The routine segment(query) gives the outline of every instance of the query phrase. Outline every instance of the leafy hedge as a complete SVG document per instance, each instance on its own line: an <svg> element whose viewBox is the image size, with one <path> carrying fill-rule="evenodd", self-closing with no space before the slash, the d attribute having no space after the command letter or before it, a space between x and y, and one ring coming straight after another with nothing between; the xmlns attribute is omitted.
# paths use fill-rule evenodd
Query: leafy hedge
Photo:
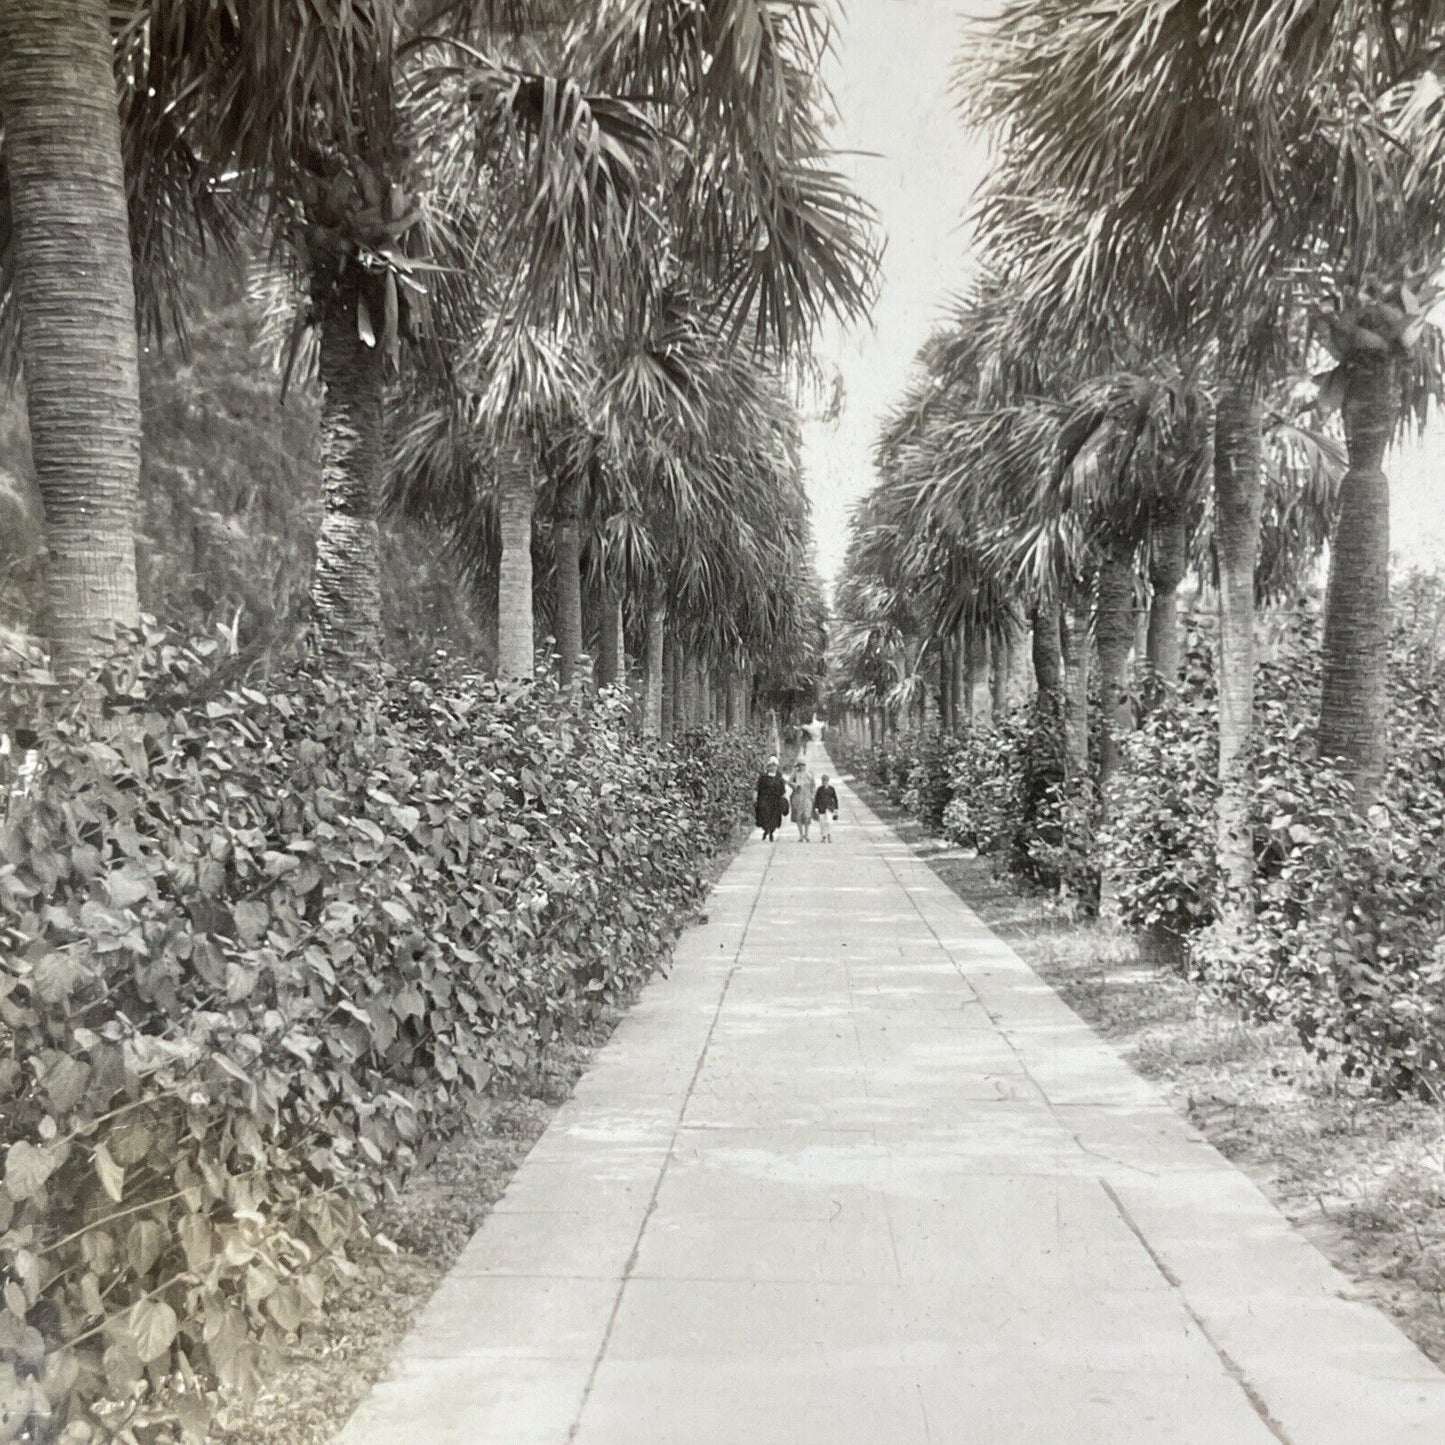
<svg viewBox="0 0 1445 1445"><path fill-rule="evenodd" d="M203 1435L210 1390L255 1388L288 1336L315 1314L366 1238L365 1213L403 1173L432 1156L480 1090L533 1069L541 1050L655 969L700 894L706 860L733 836L760 748L756 740L693 735L671 748L643 745L626 732L621 701L571 702L542 686L507 692L474 677L383 678L369 700L337 680L301 669L259 691L227 678L213 656L152 634L135 662L119 663L69 700L19 682L6 701L44 763L0 830L0 1151L0 1258L8 1274L0 1310L0 1439L109 1439L90 1408L99 1400L165 1401L172 1430Z"/></svg>

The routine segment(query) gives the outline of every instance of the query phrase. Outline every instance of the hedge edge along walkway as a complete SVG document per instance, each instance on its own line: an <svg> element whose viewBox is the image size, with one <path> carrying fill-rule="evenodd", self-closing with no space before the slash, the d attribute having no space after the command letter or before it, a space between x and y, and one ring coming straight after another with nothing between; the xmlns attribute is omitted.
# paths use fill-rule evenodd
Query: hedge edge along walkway
<svg viewBox="0 0 1445 1445"><path fill-rule="evenodd" d="M845 787L835 844L749 843L713 893L710 919L681 939L670 976L650 985L545 1134L418 1321L400 1356L340 1437L341 1445L1033 1445L1098 1438L1114 1445L1399 1445L1445 1441L1445 1377L1285 1222L1255 1186L1201 1139Z"/></svg>

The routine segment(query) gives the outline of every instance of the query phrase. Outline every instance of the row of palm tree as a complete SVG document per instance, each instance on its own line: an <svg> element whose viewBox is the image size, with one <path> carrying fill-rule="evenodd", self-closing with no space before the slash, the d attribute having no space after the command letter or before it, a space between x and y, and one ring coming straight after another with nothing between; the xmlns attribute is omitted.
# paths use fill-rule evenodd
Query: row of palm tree
<svg viewBox="0 0 1445 1445"><path fill-rule="evenodd" d="M656 672L670 642L739 676L807 630L806 588L782 585L809 569L791 390L819 320L862 315L869 301L876 249L869 215L829 163L819 71L830 33L823 0L778 7L765 0L608 0L582 9L553 0L463 0L426 6L397 0L279 0L238 8L191 0L34 0L1 19L0 336L21 358L47 534L47 624L57 665L81 665L136 619L133 540L140 427L135 361L137 327L184 329L181 279L200 250L266 247L289 295L288 379L309 366L320 379L324 505L312 594L318 638L336 664L369 660L381 634L377 517L388 502L428 515L472 572L497 588L499 672L530 676L535 662L533 550L542 551L561 677L572 683L584 652L583 578L607 601L608 626L596 644L607 680L622 672L628 627Z"/></svg>
<svg viewBox="0 0 1445 1445"><path fill-rule="evenodd" d="M1389 516L1384 450L1402 424L1421 423L1438 384L1440 345L1431 317L1442 253L1441 80L1445 9L1434 0L1114 0L1084 7L1062 0L1005 0L994 20L975 24L958 78L965 117L994 131L997 158L975 207L983 280L924 360L924 377L879 447L881 507L906 506L968 574L1001 584L1016 615L1032 617L1038 657L1051 658L1056 615L1063 614L1065 713L1086 698L1092 636L1103 711L1105 805L1120 733L1132 723L1125 697L1135 613L1147 608L1148 685L1173 686L1179 667L1178 588L1191 569L1218 599L1220 732L1218 854L1234 898L1245 897L1253 858L1244 822L1252 735L1255 609L1330 545L1319 749L1343 762L1366 798L1385 766ZM865 510L857 548L866 575L903 586L911 564L890 539L872 538ZM1076 769L1088 736L1081 723L1068 730ZM957 598L933 623L945 632L960 611ZM1039 686L1056 686L1046 659Z"/></svg>

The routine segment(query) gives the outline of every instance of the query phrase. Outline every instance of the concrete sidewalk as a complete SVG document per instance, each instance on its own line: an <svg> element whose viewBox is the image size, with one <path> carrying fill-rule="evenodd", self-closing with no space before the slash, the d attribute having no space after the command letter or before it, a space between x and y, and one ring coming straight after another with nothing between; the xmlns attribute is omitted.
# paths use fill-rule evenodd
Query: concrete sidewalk
<svg viewBox="0 0 1445 1445"><path fill-rule="evenodd" d="M683 937L670 975L650 985L544 1135L420 1318L400 1357L340 1437L342 1445L1046 1445L1096 1440L1114 1445L1438 1445L1445 1440L1445 1377L1301 1238L1246 1177L1206 1144L847 790L834 845L750 842L714 892L708 921Z"/></svg>

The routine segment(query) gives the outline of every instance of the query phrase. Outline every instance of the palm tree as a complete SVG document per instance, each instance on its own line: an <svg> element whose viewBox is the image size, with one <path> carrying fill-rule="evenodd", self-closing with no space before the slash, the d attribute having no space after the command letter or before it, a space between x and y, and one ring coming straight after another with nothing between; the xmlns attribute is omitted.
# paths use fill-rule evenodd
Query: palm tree
<svg viewBox="0 0 1445 1445"><path fill-rule="evenodd" d="M271 228L305 286L306 304L297 308L297 325L315 323L321 344L312 349L322 381L323 516L313 591L322 643L336 657L368 655L376 647L380 604L376 512L381 484L383 374L416 322L418 253L426 243L415 191L416 173L402 143L394 54L400 19L394 0L367 0L341 7L290 5L240 11L183 0L137 0L116 10L114 61L120 92L135 251L151 320L181 319L173 285L179 255L198 237L231 246L261 225Z"/></svg>
<svg viewBox="0 0 1445 1445"><path fill-rule="evenodd" d="M4 189L8 194L8 250L19 326L32 444L46 524L45 610L54 663L60 670L82 665L138 620L134 536L139 470L139 390L135 298L125 184L107 5L100 0L8 0L0 11L0 113L4 118Z"/></svg>
<svg viewBox="0 0 1445 1445"><path fill-rule="evenodd" d="M1414 287L1403 281L1384 294L1373 285L1346 296L1339 308L1324 315L1324 333L1337 365L1324 379L1325 404L1339 404L1349 462L1341 485L1337 524L1333 535L1325 614L1319 747L1322 755L1342 758L1360 786L1368 791L1380 781L1386 765L1388 704L1385 672L1389 633L1389 490L1383 467L1385 451L1404 417L1413 414L1423 422L1425 400L1440 389L1439 337L1427 330L1427 313L1436 291L1427 278L1416 277Z"/></svg>
<svg viewBox="0 0 1445 1445"><path fill-rule="evenodd" d="M1101 774L1104 805L1117 787L1120 737L1135 723L1129 671L1144 558L1155 585L1152 658L1173 679L1180 642L1175 592L1185 570L1210 540L1205 496L1212 452L1213 387L1169 361L1118 346L1114 368L1098 372L1102 352L1088 348L1045 350L1009 305L986 291L921 353L921 379L891 418L876 454L881 479L860 519L849 567L877 579L871 598L909 636L898 599L944 619L935 636L948 649L954 612L945 612L943 599L979 606L991 585L1001 589L985 615L1008 618L1014 608L1031 616L1040 691L1061 723L1065 773L1083 815L1090 809L1089 712L1091 653L1097 648L1105 726ZM1268 449L1260 442L1260 468L1268 477L1267 569L1251 569L1245 606L1252 618L1255 592L1276 590L1304 551L1317 554L1340 460L1323 441L1281 416L1271 418ZM844 636L869 636L874 619L855 605ZM998 655L1007 653L1007 623L977 630ZM858 645L847 660L867 656Z"/></svg>
<svg viewBox="0 0 1445 1445"><path fill-rule="evenodd" d="M477 363L474 376L492 384L463 403L451 387L420 397L396 448L397 501L432 518L457 540L469 575L485 575L499 593L502 670L510 676L531 668L531 585L516 564L529 565L533 551L552 570L558 635L580 630L579 538L566 538L554 519L574 504L556 502L568 479L585 477L587 566L646 605L648 670L642 711L644 727L662 732L661 674L667 643L686 645L676 670L677 721L685 726L701 715L700 669L722 676L772 656L798 628L799 601L787 579L806 573L806 505L801 487L796 415L766 365L699 328L690 357L669 383L630 397L618 371L603 379L587 367L588 351L566 345L542 346L537 332L524 331ZM540 457L550 477L552 528L533 534L532 457L519 467L508 455L504 419L531 417L531 436L551 438ZM600 394L609 425L595 434L580 419L596 411ZM525 644L508 656L505 608L515 610L510 636ZM565 622L566 592L575 585L577 624ZM510 437L511 445L536 446L526 435ZM528 410L537 397L548 405Z"/></svg>
<svg viewBox="0 0 1445 1445"><path fill-rule="evenodd" d="M177 219L224 237L239 216L263 218L294 265L306 299L296 317L332 334L322 342L327 509L318 549L317 598L324 642L339 655L368 653L375 633L375 532L384 370L398 361L401 340L429 328L469 341L476 322L442 316L484 277L484 310L495 323L548 327L561 314L578 323L593 304L626 313L637 256L680 257L735 335L750 327L757 345L793 349L827 310L856 315L866 305L873 257L863 209L823 163L816 77L827 35L822 8L808 0L778 24L764 0L745 0L705 21L668 3L608 3L583 16L551 3L461 4L417 15L431 30L406 40L410 11L397 0L367 0L337 8L299 4L248 13L182 0L139 0L118 18L116 60L131 154L132 214L147 223L132 239L160 272ZM653 121L636 106L586 89L588 78L645 93ZM738 46L739 35L767 33L767 46ZM541 74L521 61L539 54L549 67ZM649 191L649 225L634 202ZM663 217L662 233L648 234L651 216ZM221 178L229 205L215 204Z"/></svg>

